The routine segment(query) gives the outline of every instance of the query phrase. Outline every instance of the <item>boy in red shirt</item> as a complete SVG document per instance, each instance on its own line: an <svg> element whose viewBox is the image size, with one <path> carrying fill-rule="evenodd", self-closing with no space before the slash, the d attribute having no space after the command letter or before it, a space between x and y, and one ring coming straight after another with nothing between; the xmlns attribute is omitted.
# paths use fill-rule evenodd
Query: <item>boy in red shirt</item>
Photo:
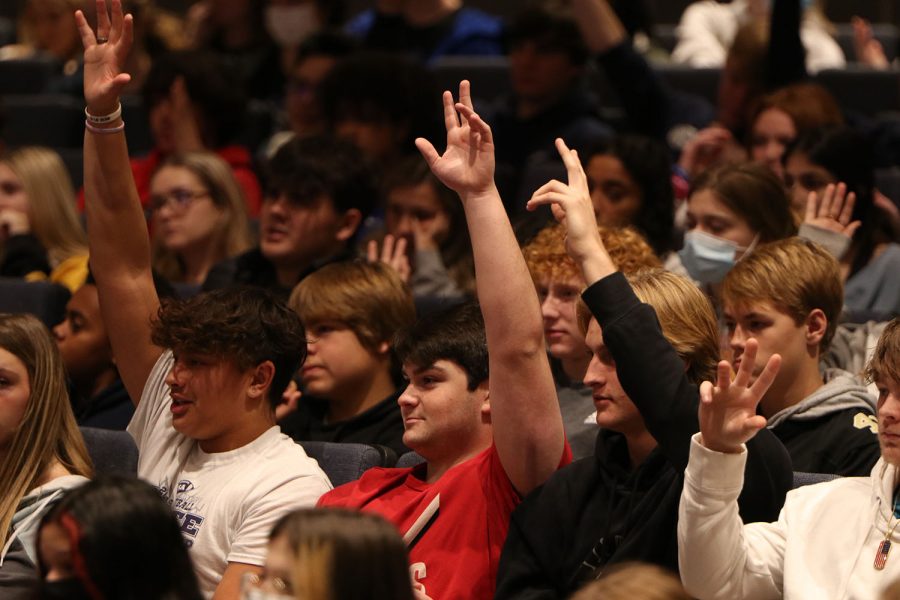
<svg viewBox="0 0 900 600"><path fill-rule="evenodd" d="M460 102L454 105L452 95L446 91L443 98L448 140L443 156L425 139L415 141L436 176L461 197L472 241L480 310L470 305L459 307L404 331L397 348L409 384L399 401L404 422L403 443L423 456L427 462L410 469L371 469L358 480L321 497L320 506L345 506L378 513L397 524L410 549L411 570L420 592L441 600L493 598L497 564L508 527L509 515L521 497L543 483L562 464L570 462L552 376L544 349L541 313L536 293L494 182L493 140L490 128L473 111L468 81L460 84Z"/></svg>

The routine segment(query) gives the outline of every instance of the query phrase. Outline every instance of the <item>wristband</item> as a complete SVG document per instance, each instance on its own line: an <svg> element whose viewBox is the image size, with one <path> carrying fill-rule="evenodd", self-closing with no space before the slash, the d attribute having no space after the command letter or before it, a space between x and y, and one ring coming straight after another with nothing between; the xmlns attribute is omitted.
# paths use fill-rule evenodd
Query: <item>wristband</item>
<svg viewBox="0 0 900 600"><path fill-rule="evenodd" d="M86 106L85 111L86 121L96 125L100 125L112 122L120 118L122 114L122 108L121 103L118 103L117 108L112 113L105 115L93 115L89 113Z"/></svg>
<svg viewBox="0 0 900 600"><path fill-rule="evenodd" d="M113 134L118 133L124 131L125 125L123 120L118 126L111 128L104 128L94 127L89 120L85 120L85 126L88 131L95 134Z"/></svg>

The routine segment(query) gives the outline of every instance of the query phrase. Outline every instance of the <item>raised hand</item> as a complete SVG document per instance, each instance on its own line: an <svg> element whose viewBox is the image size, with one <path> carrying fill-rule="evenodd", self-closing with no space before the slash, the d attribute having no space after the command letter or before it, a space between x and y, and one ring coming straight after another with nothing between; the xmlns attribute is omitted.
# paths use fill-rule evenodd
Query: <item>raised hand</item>
<svg viewBox="0 0 900 600"><path fill-rule="evenodd" d="M766 426L766 419L755 411L759 402L774 380L780 368L781 358L778 354L772 355L754 383L750 384L758 347L757 341L751 338L747 340L736 376L731 380L732 369L729 361L721 361L717 367L717 381L715 385L707 380L700 385L699 419L703 445L712 450L725 453L735 453L762 428Z"/></svg>
<svg viewBox="0 0 900 600"><path fill-rule="evenodd" d="M526 205L527 210L535 210L538 206L549 205L555 218L566 227L566 243L567 251L573 259L580 263L592 256L605 254L605 249L599 234L595 215L586 177L576 151L568 148L562 139L556 139L556 145L567 171L568 184L555 180L551 180L536 190Z"/></svg>
<svg viewBox="0 0 900 600"><path fill-rule="evenodd" d="M462 200L466 201L469 197L494 192L494 147L491 129L475 112L472 102L469 82L465 80L460 83L459 102L454 104L452 94L446 90L443 95L444 116L447 133L447 145L444 154L440 155L429 141L418 137L415 142L432 171L446 186L457 192Z"/></svg>
<svg viewBox="0 0 900 600"><path fill-rule="evenodd" d="M851 239L860 225L860 221L850 221L856 199L854 191L848 194L845 183L838 183L837 185L829 184L820 196L815 192L810 192L807 199L804 223L841 234Z"/></svg>
<svg viewBox="0 0 900 600"><path fill-rule="evenodd" d="M404 282L408 282L411 272L411 267L406 252L408 243L406 237L396 237L388 233L384 239L380 254L379 251L377 240L369 240L367 247L367 259L369 263L381 262L392 268L400 277Z"/></svg>
<svg viewBox="0 0 900 600"><path fill-rule="evenodd" d="M101 115L112 113L116 109L121 90L131 79L130 75L122 72L133 42L133 19L131 15L123 15L121 0L111 0L112 19L108 13L105 0L96 0L96 8L98 25L96 37L81 10L76 11L75 18L84 48L84 95L90 114Z"/></svg>
<svg viewBox="0 0 900 600"><path fill-rule="evenodd" d="M866 20L855 15L851 20L853 31L854 48L857 61L873 68L880 69L888 69L890 65L883 48L882 44L875 38L870 23Z"/></svg>
<svg viewBox="0 0 900 600"><path fill-rule="evenodd" d="M176 151L182 153L200 151L205 149L202 138L201 129L184 78L180 76L174 80L167 99L168 105L168 115Z"/></svg>

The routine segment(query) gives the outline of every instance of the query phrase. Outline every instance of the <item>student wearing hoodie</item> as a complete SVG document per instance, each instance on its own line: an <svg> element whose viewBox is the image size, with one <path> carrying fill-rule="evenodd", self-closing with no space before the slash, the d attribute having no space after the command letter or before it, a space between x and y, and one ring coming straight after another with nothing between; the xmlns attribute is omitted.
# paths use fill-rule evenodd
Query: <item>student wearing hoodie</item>
<svg viewBox="0 0 900 600"><path fill-rule="evenodd" d="M598 232L586 179L576 154L558 140L558 147L568 170L568 185L553 180L538 190L529 202L529 208L551 203L555 217L567 226L566 246L588 286L581 296L593 317L581 311L581 328L586 331L586 342L593 355L583 381L591 388L601 430L594 454L558 471L514 511L498 571L497 599L567 598L586 581L597 578L609 565L631 561L649 562L677 571L677 509L692 435L698 431L698 383L714 374L718 351L715 315L706 297L686 278L660 270L640 273L625 279L611 259ZM739 501L741 517L749 523L777 515L791 482L790 459L774 435L764 430L749 450L744 491Z"/></svg>
<svg viewBox="0 0 900 600"><path fill-rule="evenodd" d="M23 600L32 598L37 580L37 560L36 535L41 519L62 496L65 491L85 483L94 470L74 418L67 394L63 364L53 340L42 323L32 316L1 314L0 319L0 491L0 596L5 600Z"/></svg>
<svg viewBox="0 0 900 600"><path fill-rule="evenodd" d="M782 367L760 403L760 412L768 421L767 426L784 444L791 456L794 470L852 476L866 476L879 457L875 400L852 374L836 369L820 370L820 355L826 351L835 331L844 298L838 262L821 247L807 240L793 237L762 246L737 263L723 281L724 316L735 366L741 364L747 339L753 336L760 346L752 372L756 378L774 353L782 356Z"/></svg>

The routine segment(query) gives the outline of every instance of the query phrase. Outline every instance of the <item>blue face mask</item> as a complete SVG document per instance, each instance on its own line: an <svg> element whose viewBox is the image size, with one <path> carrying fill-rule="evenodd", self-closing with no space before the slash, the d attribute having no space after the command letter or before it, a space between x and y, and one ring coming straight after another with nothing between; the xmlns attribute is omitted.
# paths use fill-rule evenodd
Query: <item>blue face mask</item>
<svg viewBox="0 0 900 600"><path fill-rule="evenodd" d="M708 284L720 282L735 264L738 251L749 252L756 244L756 238L747 250L731 241L698 231L688 231L685 235L684 246L678 253L682 263L691 278L701 283Z"/></svg>

